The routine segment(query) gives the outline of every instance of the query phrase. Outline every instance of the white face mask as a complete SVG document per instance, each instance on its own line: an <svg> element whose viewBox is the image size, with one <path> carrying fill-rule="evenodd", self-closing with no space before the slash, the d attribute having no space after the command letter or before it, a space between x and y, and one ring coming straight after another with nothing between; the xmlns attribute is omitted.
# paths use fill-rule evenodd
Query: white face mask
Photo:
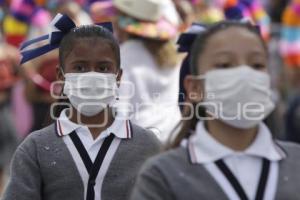
<svg viewBox="0 0 300 200"><path fill-rule="evenodd" d="M204 76L205 92L204 105L207 111L211 116L216 117L227 124L237 128L245 129L254 127L268 116L274 108L274 104L271 99L270 77L267 73L255 70L248 66L239 66L231 69L220 69L207 72Z"/></svg>
<svg viewBox="0 0 300 200"><path fill-rule="evenodd" d="M117 86L116 81L116 74L109 74L94 72L88 72L84 73L65 73L65 83L63 91L65 95L69 98L70 102L77 111L86 116L94 116L102 111L115 99L116 95Z"/></svg>

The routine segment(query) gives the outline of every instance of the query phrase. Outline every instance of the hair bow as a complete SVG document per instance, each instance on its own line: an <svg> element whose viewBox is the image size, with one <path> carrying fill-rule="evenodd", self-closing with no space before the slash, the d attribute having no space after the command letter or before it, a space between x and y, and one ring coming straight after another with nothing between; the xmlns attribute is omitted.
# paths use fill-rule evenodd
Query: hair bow
<svg viewBox="0 0 300 200"><path fill-rule="evenodd" d="M183 33L180 35L178 40L177 43L179 45L178 52L189 52L192 46L192 45L198 34L206 30L207 30L207 26L203 24L195 23L194 22L190 28L189 28L187 32Z"/></svg>
<svg viewBox="0 0 300 200"><path fill-rule="evenodd" d="M22 57L21 64L22 64L30 60L40 56L59 47L60 43L65 35L72 29L76 27L75 23L66 15L60 14L59 12L51 22L50 25L54 27L56 29L55 30L46 35L41 36L37 38L27 41L22 44L20 48ZM26 50L24 49L34 44L35 44L45 40L49 40L47 44L33 49ZM112 22L106 22L97 24L95 24L101 26L107 29L111 32L113 32Z"/></svg>

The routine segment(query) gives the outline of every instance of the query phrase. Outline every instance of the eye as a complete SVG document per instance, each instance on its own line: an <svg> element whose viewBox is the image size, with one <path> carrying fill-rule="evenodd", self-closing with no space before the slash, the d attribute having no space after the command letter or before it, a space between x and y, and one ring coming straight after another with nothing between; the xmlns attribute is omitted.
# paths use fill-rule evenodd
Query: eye
<svg viewBox="0 0 300 200"><path fill-rule="evenodd" d="M110 64L102 64L97 67L97 71L103 73L110 73L111 72L111 68L112 68Z"/></svg>
<svg viewBox="0 0 300 200"><path fill-rule="evenodd" d="M266 67L265 64L259 63L255 63L251 65L253 66L252 67L255 69L260 70L265 68Z"/></svg>
<svg viewBox="0 0 300 200"><path fill-rule="evenodd" d="M100 65L99 70L103 72L107 72L109 68L108 66L101 66Z"/></svg>
<svg viewBox="0 0 300 200"><path fill-rule="evenodd" d="M75 66L74 64L73 70L76 72L85 72L86 71L86 67L82 64L76 64Z"/></svg>
<svg viewBox="0 0 300 200"><path fill-rule="evenodd" d="M214 66L219 69L223 69L230 68L232 65L229 63L224 63L226 62L222 63L219 63Z"/></svg>

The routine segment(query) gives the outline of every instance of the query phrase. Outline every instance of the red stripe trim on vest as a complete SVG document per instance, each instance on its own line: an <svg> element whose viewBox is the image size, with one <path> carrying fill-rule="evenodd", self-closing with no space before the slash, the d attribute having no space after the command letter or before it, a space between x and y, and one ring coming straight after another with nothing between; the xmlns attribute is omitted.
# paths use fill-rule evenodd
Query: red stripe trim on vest
<svg viewBox="0 0 300 200"><path fill-rule="evenodd" d="M126 133L128 139L129 137L129 133L128 120L126 120Z"/></svg>
<svg viewBox="0 0 300 200"><path fill-rule="evenodd" d="M58 130L59 136L63 136L60 122L58 121L60 120L57 120L58 126Z"/></svg>

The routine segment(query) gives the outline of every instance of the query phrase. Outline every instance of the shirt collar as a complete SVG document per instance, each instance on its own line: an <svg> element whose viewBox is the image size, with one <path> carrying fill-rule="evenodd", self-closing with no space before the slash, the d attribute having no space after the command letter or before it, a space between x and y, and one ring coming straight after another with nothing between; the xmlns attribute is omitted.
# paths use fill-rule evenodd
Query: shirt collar
<svg viewBox="0 0 300 200"><path fill-rule="evenodd" d="M56 121L55 124L57 135L61 137L64 136L68 135L72 132L77 130L81 128L88 129L87 126L82 125L74 123L68 118L66 113L68 109L64 109L61 113L59 117ZM106 132L114 134L117 137L123 139L128 139L132 137L132 132L130 122L129 120L121 119L117 117L116 117L111 125L111 126L106 129Z"/></svg>
<svg viewBox="0 0 300 200"><path fill-rule="evenodd" d="M243 152L238 152L231 149L220 143L211 136L207 131L204 125L204 122L198 122L195 132L189 139L187 145L188 150L190 155L191 163L207 163L214 162L217 160L222 159L226 157L235 155L240 154L265 158L271 161L277 161L283 159L285 156L285 154L278 146L273 140L270 132L266 125L260 122L258 129L258 133L255 139L251 145Z"/></svg>

